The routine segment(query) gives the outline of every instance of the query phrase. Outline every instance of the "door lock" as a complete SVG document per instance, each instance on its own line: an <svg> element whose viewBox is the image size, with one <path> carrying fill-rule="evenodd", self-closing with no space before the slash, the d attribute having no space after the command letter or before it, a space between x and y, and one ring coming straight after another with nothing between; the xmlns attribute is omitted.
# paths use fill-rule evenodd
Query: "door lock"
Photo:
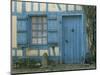
<svg viewBox="0 0 100 75"><path fill-rule="evenodd" d="M68 43L68 40L66 40L66 43Z"/></svg>
<svg viewBox="0 0 100 75"><path fill-rule="evenodd" d="M70 30L73 32L74 32L74 29Z"/></svg>

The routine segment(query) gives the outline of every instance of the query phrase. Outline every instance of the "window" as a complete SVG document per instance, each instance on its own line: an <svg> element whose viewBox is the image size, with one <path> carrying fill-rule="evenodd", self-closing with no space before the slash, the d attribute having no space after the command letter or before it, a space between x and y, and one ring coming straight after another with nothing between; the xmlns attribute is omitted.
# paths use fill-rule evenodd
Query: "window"
<svg viewBox="0 0 100 75"><path fill-rule="evenodd" d="M45 44L47 44L47 22L46 17L42 16L41 17L39 16L35 17L33 17L32 20L32 44L40 45Z"/></svg>

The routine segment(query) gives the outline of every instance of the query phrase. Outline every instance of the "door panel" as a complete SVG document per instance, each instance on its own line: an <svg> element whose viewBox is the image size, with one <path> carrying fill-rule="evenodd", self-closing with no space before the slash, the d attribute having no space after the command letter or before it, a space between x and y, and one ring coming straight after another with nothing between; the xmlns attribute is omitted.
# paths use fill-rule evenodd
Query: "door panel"
<svg viewBox="0 0 100 75"><path fill-rule="evenodd" d="M63 29L63 34L64 40L63 38L64 49L63 53L64 55L63 60L64 58L64 62L69 64L74 63L80 63L81 61L81 54L82 42L81 38L82 34L82 29L81 31L82 27L81 16L67 16L63 17L63 25L64 31Z"/></svg>

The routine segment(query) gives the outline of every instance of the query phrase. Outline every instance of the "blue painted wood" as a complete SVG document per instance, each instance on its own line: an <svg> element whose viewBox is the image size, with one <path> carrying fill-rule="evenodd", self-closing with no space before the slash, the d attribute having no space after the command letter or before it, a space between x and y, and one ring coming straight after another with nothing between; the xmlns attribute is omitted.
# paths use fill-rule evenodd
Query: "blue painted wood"
<svg viewBox="0 0 100 75"><path fill-rule="evenodd" d="M20 44L27 44L27 34L25 33L17 33L17 43Z"/></svg>
<svg viewBox="0 0 100 75"><path fill-rule="evenodd" d="M13 13L17 13L17 2L15 0L15 7L14 5L15 12L11 12Z"/></svg>
<svg viewBox="0 0 100 75"><path fill-rule="evenodd" d="M57 30L57 18L56 14L49 14L48 17L48 43L57 43L58 39L57 33L58 35Z"/></svg>
<svg viewBox="0 0 100 75"><path fill-rule="evenodd" d="M46 3L46 13L48 13L48 3Z"/></svg>
<svg viewBox="0 0 100 75"><path fill-rule="evenodd" d="M27 31L28 39L28 47L31 48L32 42L32 23L31 18L32 17L28 16L27 21L27 25L28 33Z"/></svg>
<svg viewBox="0 0 100 75"><path fill-rule="evenodd" d="M28 47L28 36L27 31L28 33L28 27L29 25L27 23L27 16L18 16L17 19L17 44L21 46L19 47Z"/></svg>
<svg viewBox="0 0 100 75"><path fill-rule="evenodd" d="M42 12L40 10L40 3L38 3L38 13Z"/></svg>
<svg viewBox="0 0 100 75"><path fill-rule="evenodd" d="M31 12L33 12L33 6L34 6L32 1L31 4Z"/></svg>
<svg viewBox="0 0 100 75"><path fill-rule="evenodd" d="M17 30L20 31L27 31L27 28L26 21L21 21L20 19L17 23Z"/></svg>
<svg viewBox="0 0 100 75"><path fill-rule="evenodd" d="M63 18L63 30L64 28L63 33L63 39L64 37L63 43L64 47L63 45L64 49L63 53L64 55L63 56L65 63L69 63L67 64L74 63L81 63L81 61L82 55L81 57L82 51L82 44L83 46L81 36L83 35L82 32L83 34L82 27L83 29L81 22L81 16L66 16L64 17Z"/></svg>
<svg viewBox="0 0 100 75"><path fill-rule="evenodd" d="M27 19L27 20L22 22L26 22L27 26L24 25L24 23L20 25L19 22L17 22L19 26L18 27L17 29L20 29L17 31L24 31L24 32L20 32L20 33L18 32L18 34L17 42L19 42L19 44L27 44L23 46L26 47L28 47L28 45L30 42L30 46L29 47L35 49L33 48L38 48L40 51L40 49L44 49L48 48L50 42L51 44L55 43L58 43L58 45L60 49L61 56L59 57L60 59L58 60L62 60L66 63L78 63L82 62L82 58L86 59L85 58L85 55L87 51L87 45L86 36L86 32L82 32L87 30L81 28L87 28L83 26L84 24L83 20L84 14L81 19L80 18L78 23L77 19L78 20L78 17L76 17L76 19L72 18L71 20L65 22L64 24L72 24L69 26L64 28L66 29L62 28L63 23L62 25L62 23L64 19L62 21L62 16L66 15L69 16L74 16L74 18L76 14L76 16L82 15L83 12L81 11L72 11L68 12L70 11L64 12L49 12L48 9L48 3L46 3L46 13L43 13L39 11L35 12L35 13L32 11L28 13L26 12L25 3L26 2L22 2L22 13L18 13L16 10L16 2L15 5L15 12L12 12L12 15L19 16L17 17L22 16L23 21L26 17ZM37 45L32 45L31 41L32 37L32 33L30 32L32 32L31 28L32 24L30 23L32 23L31 18L33 16L44 16L44 15L48 17L48 44L46 45L41 45L35 46ZM67 28L70 29L72 27L76 29L76 32L74 33L72 33L68 32L67 34ZM63 42L67 39L64 38L72 39L71 41L71 45L69 46L68 47L66 43ZM70 50L65 52L65 50L65 49ZM31 10L33 6L34 5L31 5ZM26 31L27 28L27 32L25 32ZM81 38L78 37L82 36L81 37ZM40 11L40 6L39 9ZM79 24L81 25L76 25ZM83 41L78 41L81 40ZM24 48L23 50L25 50ZM67 56L68 54L68 58ZM56 18L57 17L59 18ZM65 36L62 36L63 35ZM65 53L65 56L64 54Z"/></svg>
<svg viewBox="0 0 100 75"><path fill-rule="evenodd" d="M60 56L59 59L60 63L62 63L63 59L62 60L63 56L62 58L63 54L62 51L63 53L62 49L63 51L62 40L63 42L62 35L62 16L59 12L59 14L57 14L57 23L58 27L57 25L58 31L58 41L59 39L58 44Z"/></svg>
<svg viewBox="0 0 100 75"><path fill-rule="evenodd" d="M22 57L25 58L26 56L26 48L22 47L22 55L23 53Z"/></svg>
<svg viewBox="0 0 100 75"><path fill-rule="evenodd" d="M22 4L22 13L24 14L26 11L26 2L23 1Z"/></svg>

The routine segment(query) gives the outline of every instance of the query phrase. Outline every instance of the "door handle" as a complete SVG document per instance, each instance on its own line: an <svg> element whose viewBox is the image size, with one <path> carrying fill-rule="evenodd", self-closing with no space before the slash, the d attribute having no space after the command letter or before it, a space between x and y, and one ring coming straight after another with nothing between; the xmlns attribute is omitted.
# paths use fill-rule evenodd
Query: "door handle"
<svg viewBox="0 0 100 75"><path fill-rule="evenodd" d="M70 30L73 32L74 32L74 29Z"/></svg>

